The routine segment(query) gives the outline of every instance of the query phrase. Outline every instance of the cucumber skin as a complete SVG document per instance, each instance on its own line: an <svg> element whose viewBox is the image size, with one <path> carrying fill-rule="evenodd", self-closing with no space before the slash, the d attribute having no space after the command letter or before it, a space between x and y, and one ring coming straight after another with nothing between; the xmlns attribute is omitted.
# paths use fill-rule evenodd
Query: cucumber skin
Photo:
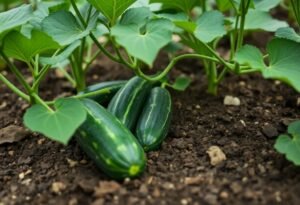
<svg viewBox="0 0 300 205"><path fill-rule="evenodd" d="M144 151L132 133L113 115L95 101L88 99L83 99L82 102L88 113L86 121L79 127L76 137L77 141L81 147L104 173L115 179L123 179L127 177L135 177L141 174L145 168L146 164L146 159Z"/></svg>
<svg viewBox="0 0 300 205"><path fill-rule="evenodd" d="M90 99L94 100L100 104L103 104L109 102L118 91L120 89L125 85L127 81L123 80L119 80L117 81L109 81L103 82L86 87L84 90L77 94L79 94L80 95L102 90L103 90L103 92L93 96L87 97Z"/></svg>
<svg viewBox="0 0 300 205"><path fill-rule="evenodd" d="M115 95L111 101L108 106L108 110L114 115L130 130L134 130L138 118L142 110L143 105L148 94L153 86L153 84L137 76L130 79Z"/></svg>
<svg viewBox="0 0 300 205"><path fill-rule="evenodd" d="M168 132L171 120L172 110L172 103L170 94L166 88L156 87L152 89L150 94L144 106L144 108L140 116L136 129L136 136L139 142L147 153L149 151L155 150L159 147L165 138Z"/></svg>

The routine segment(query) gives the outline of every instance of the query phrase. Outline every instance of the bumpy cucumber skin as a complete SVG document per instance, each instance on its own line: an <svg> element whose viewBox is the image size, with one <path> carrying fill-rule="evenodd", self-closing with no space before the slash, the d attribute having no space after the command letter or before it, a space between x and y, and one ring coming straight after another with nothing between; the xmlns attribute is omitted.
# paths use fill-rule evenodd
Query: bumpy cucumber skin
<svg viewBox="0 0 300 205"><path fill-rule="evenodd" d="M81 125L76 136L76 138L79 144L89 157L93 159L97 166L106 174L115 179L123 179L127 177L135 177L141 174L145 168L146 164L146 159L144 151L132 133L113 115L95 101L88 99L83 99L82 102L88 113L86 121Z"/></svg>
<svg viewBox="0 0 300 205"><path fill-rule="evenodd" d="M155 150L159 147L166 136L168 132L170 124L171 118L172 107L172 103L170 94L166 88L156 87L151 90L151 92L145 104L141 115L140 116L136 129L136 136L140 144L141 144L145 151L150 151Z"/></svg>
<svg viewBox="0 0 300 205"><path fill-rule="evenodd" d="M84 94L90 93L92 92L99 91L99 94L97 94L93 96L87 97L90 99L94 100L100 104L103 104L109 102L117 92L119 90L125 85L127 81L121 80L117 80L119 81L111 81L103 82L89 86L86 89L79 93L79 95Z"/></svg>
<svg viewBox="0 0 300 205"><path fill-rule="evenodd" d="M141 78L136 76L129 80L116 94L111 101L108 106L108 110L114 115L130 130L134 130L137 120L142 109L146 98L150 91L153 86L153 84Z"/></svg>

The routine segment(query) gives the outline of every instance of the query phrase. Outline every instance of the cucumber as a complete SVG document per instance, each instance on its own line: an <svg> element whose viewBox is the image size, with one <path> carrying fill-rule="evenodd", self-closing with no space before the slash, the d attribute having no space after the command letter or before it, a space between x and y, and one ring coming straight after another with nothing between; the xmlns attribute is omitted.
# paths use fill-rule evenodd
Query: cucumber
<svg viewBox="0 0 300 205"><path fill-rule="evenodd" d="M136 76L129 80L115 95L111 101L108 106L108 110L114 115L130 130L134 130L138 117L142 109L146 97L149 93L152 87L152 83L148 82L141 78Z"/></svg>
<svg viewBox="0 0 300 205"><path fill-rule="evenodd" d="M89 86L81 92L77 94L79 95L83 95L83 93L86 97L94 100L100 104L106 103L111 100L118 90L125 85L127 81L120 80L118 81L111 81L103 82Z"/></svg>
<svg viewBox="0 0 300 205"><path fill-rule="evenodd" d="M123 179L127 177L135 177L141 174L145 168L146 160L145 153L134 136L120 121L103 107L93 100L87 99L82 100L84 106L87 111L87 119L78 129L76 137L77 141L81 147L103 172L115 179Z"/></svg>
<svg viewBox="0 0 300 205"><path fill-rule="evenodd" d="M156 87L151 90L149 97L146 102L143 110L138 121L136 129L136 136L140 144L141 144L145 151L151 151L157 149L160 145L166 136L167 135L171 119L171 115L172 105L171 97L167 89L159 87Z"/></svg>

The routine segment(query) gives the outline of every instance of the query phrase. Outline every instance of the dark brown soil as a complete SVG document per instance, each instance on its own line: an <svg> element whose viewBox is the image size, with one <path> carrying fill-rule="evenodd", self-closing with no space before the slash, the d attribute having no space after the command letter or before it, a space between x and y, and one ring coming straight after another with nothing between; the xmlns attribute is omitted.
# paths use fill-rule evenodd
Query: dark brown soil
<svg viewBox="0 0 300 205"><path fill-rule="evenodd" d="M285 204L299 205L300 201L300 170L274 150L275 135L285 132L287 123L300 117L300 110L297 106L297 99L300 95L287 86L271 81L264 80L259 75L241 76L230 76L221 84L218 97L211 96L205 92L206 83L199 66L193 61L185 61L178 65L171 76L175 76L183 72L191 76L194 80L192 86L184 93L172 91L174 110L173 120L169 134L161 149L148 154L148 165L146 171L140 178L121 182L114 181L105 176L85 155L74 140L66 147L35 134L31 134L23 140L12 144L0 144L0 205L27 205L53 204L57 205L114 204L136 205L150 204L191 205L214 204ZM27 106L6 88L0 84L0 130L10 125L21 125L21 116ZM117 79L125 79L131 76L130 72L106 61L102 61L99 66L95 67L89 81L94 82ZM64 80L58 79L53 75L47 82L42 91L47 98L59 95L69 95L72 90ZM218 146L225 154L227 159L216 166L212 166L207 151L212 144ZM241 101L241 106L225 106L223 100L226 95L238 97Z"/></svg>

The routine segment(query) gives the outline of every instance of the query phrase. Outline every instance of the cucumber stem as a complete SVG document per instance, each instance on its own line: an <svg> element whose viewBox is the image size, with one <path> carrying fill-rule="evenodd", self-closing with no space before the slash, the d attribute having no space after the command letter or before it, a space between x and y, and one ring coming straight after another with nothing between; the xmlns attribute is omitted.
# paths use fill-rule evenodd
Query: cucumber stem
<svg viewBox="0 0 300 205"><path fill-rule="evenodd" d="M4 75L0 73L0 80L9 88L15 93L19 96L26 101L30 103L30 97L19 89L8 80Z"/></svg>

